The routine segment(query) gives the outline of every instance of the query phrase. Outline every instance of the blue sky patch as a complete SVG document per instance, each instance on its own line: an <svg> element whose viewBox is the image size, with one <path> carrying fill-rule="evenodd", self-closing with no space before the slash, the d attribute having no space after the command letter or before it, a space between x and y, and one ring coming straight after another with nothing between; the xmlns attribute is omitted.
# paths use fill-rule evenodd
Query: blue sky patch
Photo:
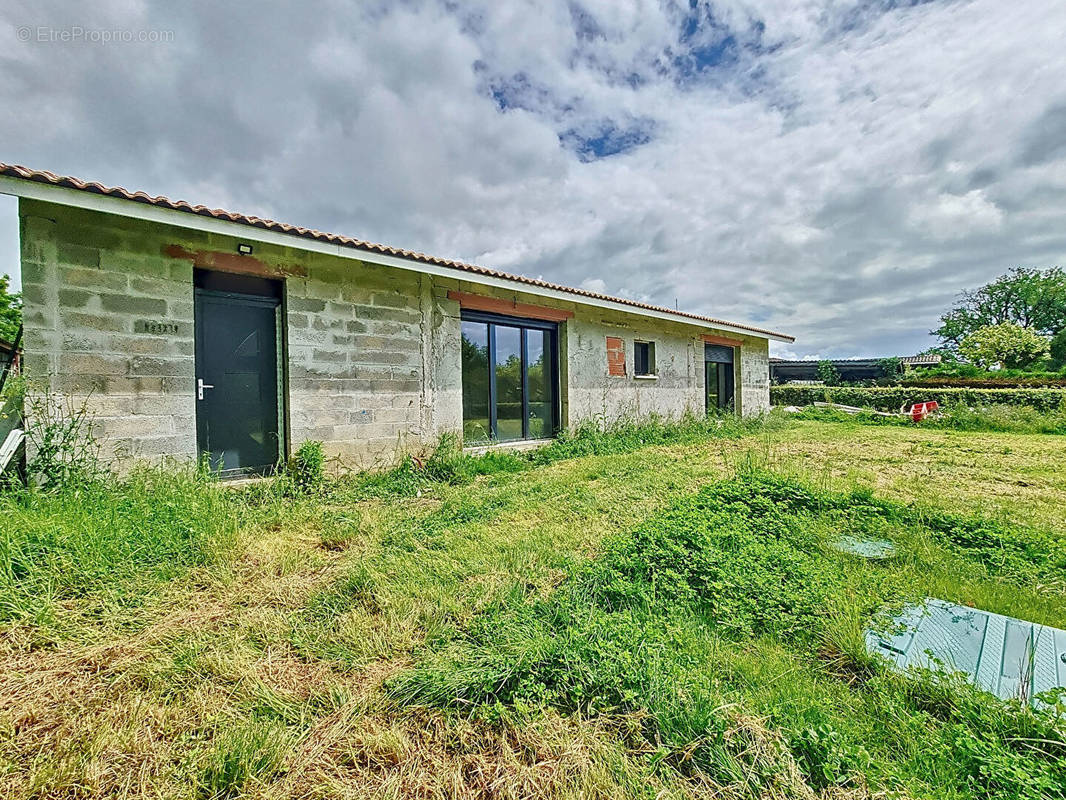
<svg viewBox="0 0 1066 800"><path fill-rule="evenodd" d="M627 152L651 141L654 124L651 120L637 120L621 125L611 120L605 120L595 128L580 130L572 128L562 133L559 137L564 146L576 153L581 160L587 162Z"/></svg>

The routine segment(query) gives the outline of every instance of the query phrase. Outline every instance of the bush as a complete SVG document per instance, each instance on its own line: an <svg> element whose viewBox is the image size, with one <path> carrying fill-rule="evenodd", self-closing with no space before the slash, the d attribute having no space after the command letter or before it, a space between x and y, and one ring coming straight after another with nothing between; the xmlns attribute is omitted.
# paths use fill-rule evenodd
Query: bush
<svg viewBox="0 0 1066 800"><path fill-rule="evenodd" d="M293 492L300 494L308 494L318 491L322 486L325 478L324 471L325 458L321 441L309 440L302 443L296 451L290 458L286 466L286 476Z"/></svg>
<svg viewBox="0 0 1066 800"><path fill-rule="evenodd" d="M1031 328L1026 328L1010 322L1005 322L995 325L990 325L979 328L965 337L959 344L959 351L966 359L983 367L999 365L1009 368L1023 368L1047 357L1049 350L1049 340Z"/></svg>
<svg viewBox="0 0 1066 800"><path fill-rule="evenodd" d="M971 407L957 404L943 407L940 412L923 420L920 424L925 428L935 428L977 432L981 431L1007 433L1066 435L1066 406L1049 411L1040 411L1029 407L1000 405ZM906 415L883 416L868 409L857 413L848 413L838 409L821 407L806 407L799 418L855 425L898 426L911 426L916 424Z"/></svg>
<svg viewBox="0 0 1066 800"><path fill-rule="evenodd" d="M1022 389L977 389L955 388L920 389L904 387L828 387L783 385L770 387L771 404L805 406L817 402L831 402L886 411L895 411L914 402L936 401L943 407L960 404L973 407L998 405L1027 406L1040 411L1054 411L1066 405L1066 389L1058 388Z"/></svg>
<svg viewBox="0 0 1066 800"><path fill-rule="evenodd" d="M841 375L831 360L820 360L817 365L817 374L819 379L826 385L838 385L841 381Z"/></svg>
<svg viewBox="0 0 1066 800"><path fill-rule="evenodd" d="M1003 376L993 373L989 376L973 377L939 376L903 378L897 382L899 386L911 388L985 388L990 389L1060 387L1066 387L1066 377L1058 373L1043 373L1020 377L1016 376Z"/></svg>
<svg viewBox="0 0 1066 800"><path fill-rule="evenodd" d="M99 462L99 447L93 435L93 420L86 401L77 406L72 399L51 393L34 391L33 387L26 387L24 398L25 416L29 423L26 429L26 439L28 459L27 472L32 482L42 491L56 491L69 490L79 484L93 482L104 478L105 472Z"/></svg>
<svg viewBox="0 0 1066 800"><path fill-rule="evenodd" d="M1066 368L1066 327L1057 332L1051 340L1049 347L1050 358L1052 367L1058 369Z"/></svg>

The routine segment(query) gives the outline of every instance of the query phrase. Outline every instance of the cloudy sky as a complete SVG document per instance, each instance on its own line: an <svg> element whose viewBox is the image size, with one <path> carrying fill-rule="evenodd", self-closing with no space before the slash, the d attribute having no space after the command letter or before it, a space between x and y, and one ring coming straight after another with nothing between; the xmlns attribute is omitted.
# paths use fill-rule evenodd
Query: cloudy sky
<svg viewBox="0 0 1066 800"><path fill-rule="evenodd" d="M0 160L462 259L546 279L788 331L799 340L778 354L837 356L906 354L933 344L927 333L960 290L981 284L1014 265L1066 264L1066 4L1057 0L825 0L376 2L283 4L200 1L150 4L135 1L57 2L4 2L0 21ZM0 204L0 272L16 261L12 202Z"/></svg>

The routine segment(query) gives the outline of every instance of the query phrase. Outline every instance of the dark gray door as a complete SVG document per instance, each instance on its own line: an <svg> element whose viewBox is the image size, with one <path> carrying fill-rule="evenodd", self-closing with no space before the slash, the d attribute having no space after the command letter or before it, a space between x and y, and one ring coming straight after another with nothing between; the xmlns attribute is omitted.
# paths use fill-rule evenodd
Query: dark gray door
<svg viewBox="0 0 1066 800"><path fill-rule="evenodd" d="M196 292L196 414L199 453L208 458L211 468L227 475L268 472L277 464L279 456L279 388L277 354L277 298L211 291L198 288Z"/></svg>

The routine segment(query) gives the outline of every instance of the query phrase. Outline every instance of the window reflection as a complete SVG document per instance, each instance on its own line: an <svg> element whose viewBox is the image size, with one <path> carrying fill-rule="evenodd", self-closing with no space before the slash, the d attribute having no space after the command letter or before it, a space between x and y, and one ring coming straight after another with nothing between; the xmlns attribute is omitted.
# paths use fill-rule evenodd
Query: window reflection
<svg viewBox="0 0 1066 800"><path fill-rule="evenodd" d="M554 411L556 403L553 362L554 335L550 330L513 323L465 320L462 324L463 434L465 443L518 440L524 438L547 438L554 432Z"/></svg>
<svg viewBox="0 0 1066 800"><path fill-rule="evenodd" d="M488 324L464 321L461 326L462 334L462 387L463 409L463 435L465 441L487 441L491 436L489 413L489 375Z"/></svg>

